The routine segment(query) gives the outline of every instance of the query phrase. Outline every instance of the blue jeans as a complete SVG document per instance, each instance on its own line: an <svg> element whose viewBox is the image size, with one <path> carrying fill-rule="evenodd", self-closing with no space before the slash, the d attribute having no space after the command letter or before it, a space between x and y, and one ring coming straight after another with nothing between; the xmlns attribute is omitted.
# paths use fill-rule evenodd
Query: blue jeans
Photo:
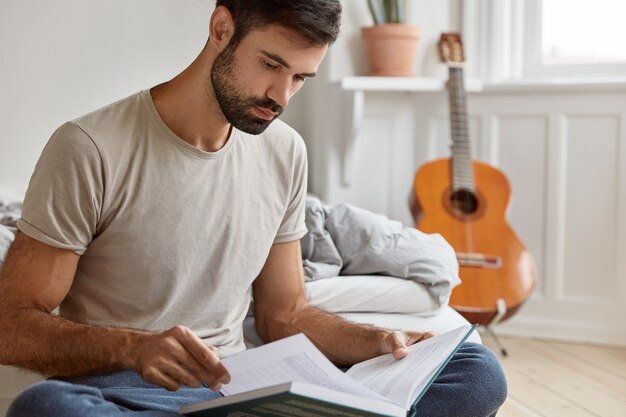
<svg viewBox="0 0 626 417"><path fill-rule="evenodd" d="M52 379L35 384L19 395L9 408L7 417L116 417L174 417L182 404L194 403L220 397L219 393L206 388L182 388L175 392L170 392L162 388L145 383L136 372L127 371L101 376L75 378L65 381ZM493 416L507 397L506 381L498 359L492 351L481 345L473 343L465 343L419 402L409 411L408 416L481 417Z"/></svg>

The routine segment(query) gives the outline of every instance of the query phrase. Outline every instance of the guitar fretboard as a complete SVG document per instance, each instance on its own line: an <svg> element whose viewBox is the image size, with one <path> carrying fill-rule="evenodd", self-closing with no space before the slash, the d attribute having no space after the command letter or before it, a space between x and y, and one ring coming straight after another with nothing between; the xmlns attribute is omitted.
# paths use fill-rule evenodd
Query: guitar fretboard
<svg viewBox="0 0 626 417"><path fill-rule="evenodd" d="M454 192L463 189L474 192L475 188L472 168L468 126L468 119L465 90L463 80L463 67L451 65L449 68L449 86L450 112L452 147L452 187Z"/></svg>

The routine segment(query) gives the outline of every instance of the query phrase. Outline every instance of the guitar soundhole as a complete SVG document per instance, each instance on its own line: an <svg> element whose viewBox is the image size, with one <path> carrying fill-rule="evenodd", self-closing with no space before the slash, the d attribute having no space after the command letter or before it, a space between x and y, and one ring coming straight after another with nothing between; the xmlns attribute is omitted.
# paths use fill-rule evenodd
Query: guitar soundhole
<svg viewBox="0 0 626 417"><path fill-rule="evenodd" d="M461 189L452 193L450 199L452 208L455 214L462 216L467 216L471 215L477 211L478 207L478 200L472 191L466 190Z"/></svg>

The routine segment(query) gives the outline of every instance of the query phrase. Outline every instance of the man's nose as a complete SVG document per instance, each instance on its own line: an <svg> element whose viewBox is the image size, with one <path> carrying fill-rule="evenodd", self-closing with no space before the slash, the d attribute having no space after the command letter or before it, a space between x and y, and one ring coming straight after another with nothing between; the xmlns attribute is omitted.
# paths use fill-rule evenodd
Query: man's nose
<svg viewBox="0 0 626 417"><path fill-rule="evenodd" d="M267 92L267 97L275 102L279 105L284 108L288 105L289 100L292 94L291 91L291 80L277 79L270 87Z"/></svg>

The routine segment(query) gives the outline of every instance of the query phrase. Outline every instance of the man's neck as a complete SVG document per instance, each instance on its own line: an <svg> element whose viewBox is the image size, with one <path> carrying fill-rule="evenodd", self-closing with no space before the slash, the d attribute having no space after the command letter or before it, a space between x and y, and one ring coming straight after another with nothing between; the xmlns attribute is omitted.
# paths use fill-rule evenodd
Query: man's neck
<svg viewBox="0 0 626 417"><path fill-rule="evenodd" d="M225 118L215 98L210 80L210 74L202 70L210 67L205 61L202 53L195 61L180 74L171 80L152 88L150 92L156 108L162 120L176 135L196 148L210 152L215 152L222 148L228 140L232 127Z"/></svg>

